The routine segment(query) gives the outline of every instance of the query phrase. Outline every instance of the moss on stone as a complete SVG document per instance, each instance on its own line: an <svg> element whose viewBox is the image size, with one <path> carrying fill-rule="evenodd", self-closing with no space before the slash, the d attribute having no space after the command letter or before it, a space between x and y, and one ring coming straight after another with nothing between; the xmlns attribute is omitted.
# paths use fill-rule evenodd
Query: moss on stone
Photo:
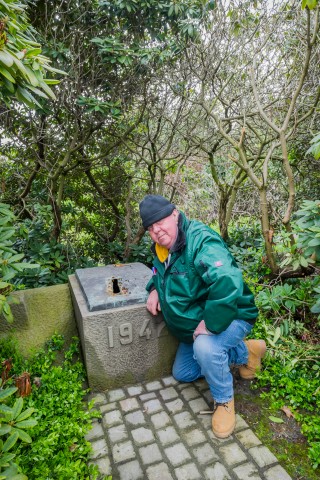
<svg viewBox="0 0 320 480"><path fill-rule="evenodd" d="M16 292L15 295L19 300L19 304L12 306L14 321L12 324L8 324L4 319L0 319L0 334L1 338L13 334L19 346L19 350L23 356L28 357L35 351L43 347L46 341L50 339L54 333L62 334L65 338L67 347L73 336L77 335L77 331L69 287L67 284L53 286L32 289Z"/></svg>
<svg viewBox="0 0 320 480"><path fill-rule="evenodd" d="M123 386L132 385L137 383L134 376L129 372L125 373L127 374L120 375L116 377L108 376L104 374L102 376L97 373L95 374L91 374L90 379L90 389L94 392L99 392L106 391L110 389L119 388L123 388Z"/></svg>

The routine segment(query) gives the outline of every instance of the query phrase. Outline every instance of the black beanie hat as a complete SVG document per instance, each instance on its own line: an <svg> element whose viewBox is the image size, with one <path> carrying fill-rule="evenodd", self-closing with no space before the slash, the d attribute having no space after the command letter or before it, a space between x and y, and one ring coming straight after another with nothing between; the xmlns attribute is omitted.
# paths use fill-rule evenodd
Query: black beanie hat
<svg viewBox="0 0 320 480"><path fill-rule="evenodd" d="M144 228L146 229L154 223L170 215L176 207L166 199L160 195L146 195L139 205L140 214Z"/></svg>

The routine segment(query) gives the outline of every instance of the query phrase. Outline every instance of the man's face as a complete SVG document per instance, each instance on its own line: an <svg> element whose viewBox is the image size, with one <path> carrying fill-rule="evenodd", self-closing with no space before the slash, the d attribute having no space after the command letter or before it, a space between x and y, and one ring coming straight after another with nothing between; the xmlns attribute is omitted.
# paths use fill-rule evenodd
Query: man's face
<svg viewBox="0 0 320 480"><path fill-rule="evenodd" d="M164 218L148 227L148 231L153 241L169 249L173 246L176 240L178 231L178 211L175 209L172 214Z"/></svg>

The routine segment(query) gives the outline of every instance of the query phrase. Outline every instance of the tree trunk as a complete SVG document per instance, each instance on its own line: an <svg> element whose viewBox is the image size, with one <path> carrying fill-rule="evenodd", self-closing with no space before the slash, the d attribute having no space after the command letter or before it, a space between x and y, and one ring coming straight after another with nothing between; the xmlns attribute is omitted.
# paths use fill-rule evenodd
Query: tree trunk
<svg viewBox="0 0 320 480"><path fill-rule="evenodd" d="M279 268L276 262L275 255L273 249L272 232L270 228L270 224L269 220L267 199L266 192L266 187L264 186L259 189L260 198L261 218L261 222L263 235L265 243L266 252L267 260L273 274L278 274Z"/></svg>
<svg viewBox="0 0 320 480"><path fill-rule="evenodd" d="M229 239L228 228L227 214L228 206L228 192L226 192L220 189L219 208L218 214L218 218L220 233L221 237L225 240Z"/></svg>
<svg viewBox="0 0 320 480"><path fill-rule="evenodd" d="M61 231L62 219L61 213L61 209L56 200L53 196L50 197L50 201L52 208L53 214L53 218L54 226L51 234L51 238L56 240L57 242L59 239Z"/></svg>

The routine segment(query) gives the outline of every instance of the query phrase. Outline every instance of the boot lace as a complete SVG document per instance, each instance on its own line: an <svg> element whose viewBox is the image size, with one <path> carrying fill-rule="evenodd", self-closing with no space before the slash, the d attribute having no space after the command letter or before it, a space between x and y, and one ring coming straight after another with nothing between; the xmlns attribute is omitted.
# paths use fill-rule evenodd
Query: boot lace
<svg viewBox="0 0 320 480"><path fill-rule="evenodd" d="M230 405L229 407L229 402L219 403L220 402L215 402L213 412L215 412L219 406L224 407L227 412L231 412Z"/></svg>

